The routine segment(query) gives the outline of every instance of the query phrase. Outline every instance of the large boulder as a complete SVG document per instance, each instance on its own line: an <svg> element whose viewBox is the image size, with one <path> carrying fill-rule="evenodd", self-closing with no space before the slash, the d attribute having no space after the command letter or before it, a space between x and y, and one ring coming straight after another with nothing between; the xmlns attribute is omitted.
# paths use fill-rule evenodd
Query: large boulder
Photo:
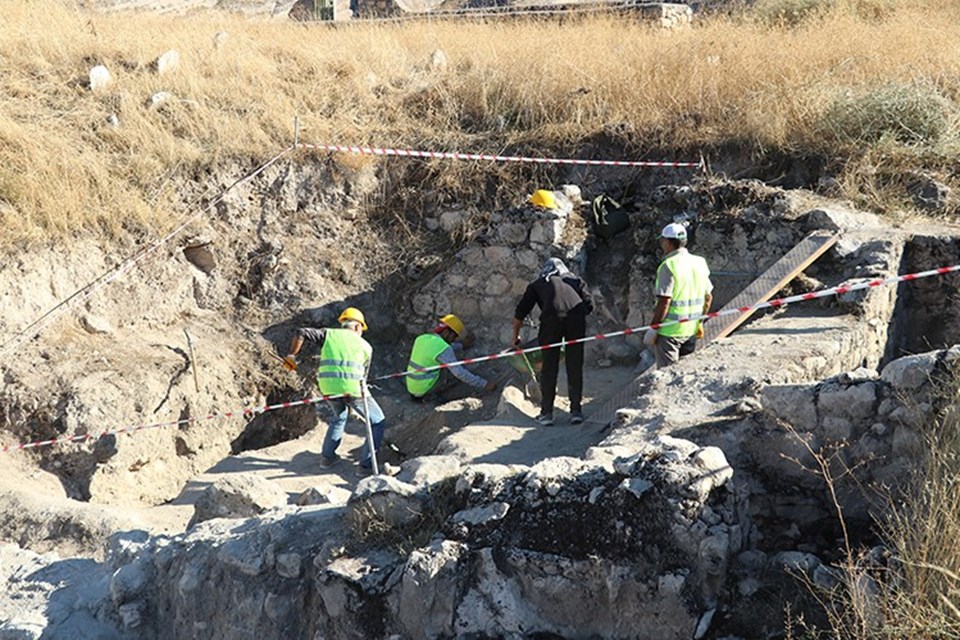
<svg viewBox="0 0 960 640"><path fill-rule="evenodd" d="M289 499L288 494L277 484L253 474L238 474L217 480L203 491L195 504L195 511L188 528L198 523L215 518L245 518L261 514L268 510L288 505Z"/></svg>

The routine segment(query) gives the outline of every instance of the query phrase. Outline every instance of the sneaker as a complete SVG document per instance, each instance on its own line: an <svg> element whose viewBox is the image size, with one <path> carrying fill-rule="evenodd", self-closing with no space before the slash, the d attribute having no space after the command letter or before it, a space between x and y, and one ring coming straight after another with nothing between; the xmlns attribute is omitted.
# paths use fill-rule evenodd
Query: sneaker
<svg viewBox="0 0 960 640"><path fill-rule="evenodd" d="M546 426L554 426L554 421L552 415L548 414L539 414L534 420L541 425Z"/></svg>
<svg viewBox="0 0 960 640"><path fill-rule="evenodd" d="M326 456L321 456L321 460L319 464L321 469L326 469L330 468L339 462L340 458L338 455L334 455L331 459Z"/></svg>
<svg viewBox="0 0 960 640"><path fill-rule="evenodd" d="M584 423L584 418L581 412L576 411L571 413L571 425L578 425Z"/></svg>

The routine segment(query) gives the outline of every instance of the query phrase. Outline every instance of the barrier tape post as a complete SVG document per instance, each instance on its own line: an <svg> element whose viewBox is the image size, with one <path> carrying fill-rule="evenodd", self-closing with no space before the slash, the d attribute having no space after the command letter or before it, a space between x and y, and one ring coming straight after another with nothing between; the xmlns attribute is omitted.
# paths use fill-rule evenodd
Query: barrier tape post
<svg viewBox="0 0 960 640"><path fill-rule="evenodd" d="M908 282L932 276L960 272L960 264L904 275L876 279L852 285L844 285L722 311L713 312L685 318L576 339L522 349L512 349L475 358L468 358L456 362L395 373L377 377L372 380L385 380L467 364L482 362L554 348L569 344L575 344L621 336L636 334L651 329L657 329L672 325L709 319L766 308L781 308L793 303L821 298L831 295L841 294L902 282ZM295 406L311 404L324 400L348 397L347 393L280 403L252 409L246 408L241 411L209 414L205 416L152 424L133 425L97 434L90 433L35 442L0 446L0 454L51 445L85 441L110 435L135 432L151 428L174 426L218 418L228 418L240 415L249 416ZM372 428L368 426L368 438L372 446ZM362 388L365 395L369 393L365 380ZM371 445L371 454L375 454Z"/></svg>

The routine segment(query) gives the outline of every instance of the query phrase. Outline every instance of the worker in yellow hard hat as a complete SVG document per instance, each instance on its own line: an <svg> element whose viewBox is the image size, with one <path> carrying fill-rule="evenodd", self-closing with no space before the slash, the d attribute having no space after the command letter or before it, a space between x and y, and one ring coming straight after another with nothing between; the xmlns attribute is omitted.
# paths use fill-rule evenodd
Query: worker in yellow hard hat
<svg viewBox="0 0 960 640"><path fill-rule="evenodd" d="M453 381L439 384L444 371L449 371L453 377L469 386L489 392L494 389L495 384L471 372L461 365L456 365L448 368L425 371L420 370L439 365L453 363L459 359L457 351L472 346L472 337L464 335L465 324L455 315L447 314L441 318L432 331L422 334L415 340L410 357L405 378L407 390L414 400L420 400L430 392L438 393L446 390Z"/></svg>
<svg viewBox="0 0 960 640"><path fill-rule="evenodd" d="M529 202L536 207L553 210L558 208L557 200L553 192L549 190L540 189L535 191L529 198Z"/></svg>
<svg viewBox="0 0 960 640"><path fill-rule="evenodd" d="M342 396L326 400L325 404L332 410L333 418L329 421L322 448L321 468L329 468L339 461L336 451L340 444L351 407L362 418L368 409L375 450L379 451L386 425L384 413L373 397L368 394L364 402L360 388L367 378L372 357L372 347L361 335L368 328L363 314L358 308L348 307L338 317L340 328L299 328L292 339L288 355L283 360L284 366L291 371L297 368L296 357L306 340L320 345L320 359L317 370L317 384L321 393L326 396ZM360 467L370 469L373 463L366 441L360 455ZM321 405L317 405L319 414Z"/></svg>

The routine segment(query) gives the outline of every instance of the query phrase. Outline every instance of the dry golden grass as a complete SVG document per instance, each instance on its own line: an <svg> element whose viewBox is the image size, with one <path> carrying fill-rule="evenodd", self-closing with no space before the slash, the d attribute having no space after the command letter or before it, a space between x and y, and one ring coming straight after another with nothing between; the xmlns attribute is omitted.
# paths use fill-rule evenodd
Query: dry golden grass
<svg viewBox="0 0 960 640"><path fill-rule="evenodd" d="M866 150L855 140L835 141L824 135L823 115L844 95L855 96L886 84L933 87L952 106L958 99L960 12L957 3L933 0L883 10L879 18L846 3L790 29L742 16L707 19L691 29L668 33L613 16L556 21L380 23L337 28L281 22L250 22L239 17L200 13L181 18L140 14L91 14L51 0L0 0L0 201L6 244L83 233L114 235L162 229L178 199L173 186L202 168L238 158L252 167L291 143L294 115L301 117L303 140L489 152L508 149L547 154L572 155L584 140L613 127L630 153L739 148L749 153L822 154L843 165ZM88 69L99 62L110 68L116 82L104 93L94 94L84 85ZM181 70L162 78L149 69L152 59L171 47L181 52ZM433 168L440 184L462 185L464 167ZM435 48L443 50L451 63L445 72L431 70L427 61ZM157 91L171 91L176 99L153 111L143 105ZM956 128L951 120L950 135L924 142L934 153L953 138ZM217 48L214 35L221 30L230 36ZM106 125L110 113L119 116L119 128Z"/></svg>

